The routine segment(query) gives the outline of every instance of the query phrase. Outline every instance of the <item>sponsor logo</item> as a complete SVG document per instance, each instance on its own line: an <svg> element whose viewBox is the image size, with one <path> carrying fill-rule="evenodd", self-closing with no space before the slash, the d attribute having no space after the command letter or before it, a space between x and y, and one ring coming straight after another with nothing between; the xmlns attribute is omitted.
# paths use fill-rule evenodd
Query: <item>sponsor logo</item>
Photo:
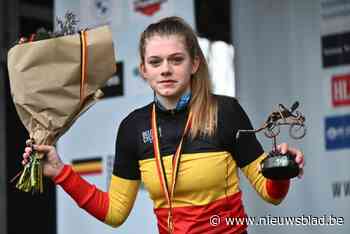
<svg viewBox="0 0 350 234"><path fill-rule="evenodd" d="M114 162L115 156L113 155L107 155L103 158L106 158L106 176L107 174L106 183L106 188L108 189L110 185L112 174L113 176Z"/></svg>
<svg viewBox="0 0 350 234"><path fill-rule="evenodd" d="M146 130L142 132L142 139L144 144L148 144L148 143L152 144L153 143L152 130L153 129L148 129L150 130ZM158 131L158 136L161 137L162 137L161 129L159 126Z"/></svg>
<svg viewBox="0 0 350 234"><path fill-rule="evenodd" d="M147 16L151 16L160 10L161 6L161 4L167 1L168 0L135 0L133 3L135 12L139 12Z"/></svg>
<svg viewBox="0 0 350 234"><path fill-rule="evenodd" d="M109 18L111 15L111 0L94 0L93 3L93 10L97 18L104 19Z"/></svg>
<svg viewBox="0 0 350 234"><path fill-rule="evenodd" d="M350 74L346 74L346 75L333 76L331 81L332 87L332 102L333 106L343 106L350 105Z"/></svg>
<svg viewBox="0 0 350 234"><path fill-rule="evenodd" d="M325 130L326 146L326 150L334 150L339 149L350 148L350 115L343 115L345 116L327 117L326 116L325 123Z"/></svg>
<svg viewBox="0 0 350 234"><path fill-rule="evenodd" d="M350 181L337 181L333 183L332 184L332 190L333 198L348 197L350 197Z"/></svg>
<svg viewBox="0 0 350 234"><path fill-rule="evenodd" d="M323 67L325 68L342 65L349 64L350 64L350 32L343 32L345 33L334 34L330 35L322 36L321 45L322 43L322 55Z"/></svg>

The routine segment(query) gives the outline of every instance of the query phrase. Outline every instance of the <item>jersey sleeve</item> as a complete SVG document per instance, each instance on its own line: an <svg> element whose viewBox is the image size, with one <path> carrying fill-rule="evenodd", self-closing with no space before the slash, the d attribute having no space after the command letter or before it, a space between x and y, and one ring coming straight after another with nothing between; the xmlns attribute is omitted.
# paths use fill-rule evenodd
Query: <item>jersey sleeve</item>
<svg viewBox="0 0 350 234"><path fill-rule="evenodd" d="M290 180L273 180L265 178L259 170L259 166L262 160L268 156L264 153L255 160L242 168L241 169L244 174L252 186L254 188L261 198L270 203L276 205L280 204L286 196L288 192L290 184Z"/></svg>
<svg viewBox="0 0 350 234"><path fill-rule="evenodd" d="M127 218L132 208L138 192L140 181L123 179L116 176L112 175L109 191L105 192L99 189L94 185L90 183L73 170L71 166L65 165L60 174L53 178L54 183L60 185L65 192L75 201L78 206L99 220L111 226L116 227L121 225Z"/></svg>
<svg viewBox="0 0 350 234"><path fill-rule="evenodd" d="M137 154L137 133L135 121L132 114L131 114L122 121L119 127L115 147L115 158L114 165L113 174L121 178L135 180L140 180L140 173Z"/></svg>
<svg viewBox="0 0 350 234"><path fill-rule="evenodd" d="M221 114L218 121L222 121L221 125L221 129L224 134L222 137L225 145L233 157L237 164L249 181L252 186L263 199L268 202L276 205L280 203L287 194L288 192L290 181L288 180L283 180L279 181L267 179L263 176L259 170L259 165L263 159L267 156L258 140L257 139L255 134L240 134L239 138L235 138L238 130L249 130L253 129L251 122L243 108L236 99L225 97L221 102Z"/></svg>
<svg viewBox="0 0 350 234"><path fill-rule="evenodd" d="M114 227L120 226L127 218L133 206L140 184L140 175L138 163L136 137L136 127L133 122L133 115L131 114L121 122L118 131L115 148L115 157L113 173L108 192L105 192L99 189L94 185L90 183L73 170L71 166L66 165L58 176L53 179L56 184L60 185L77 204L81 208L99 220Z"/></svg>
<svg viewBox="0 0 350 234"><path fill-rule="evenodd" d="M238 130L249 130L253 129L251 122L246 113L236 99L228 97L221 98L219 105L219 127L221 124L220 130L222 133L221 138L224 143L225 148L231 153L238 166L241 168L247 165L257 159L264 151L261 145L257 139L255 134L240 134L239 138L235 138Z"/></svg>

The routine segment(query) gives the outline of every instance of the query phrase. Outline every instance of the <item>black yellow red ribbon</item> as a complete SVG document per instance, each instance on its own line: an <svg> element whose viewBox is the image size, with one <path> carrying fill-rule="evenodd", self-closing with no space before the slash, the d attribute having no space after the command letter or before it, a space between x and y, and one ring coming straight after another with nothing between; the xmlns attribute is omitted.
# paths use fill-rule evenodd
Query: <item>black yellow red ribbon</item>
<svg viewBox="0 0 350 234"><path fill-rule="evenodd" d="M154 155L156 163L158 176L160 181L161 187L169 207L168 217L167 221L169 234L172 234L174 226L173 222L172 203L178 171L180 162L181 152L183 141L185 137L189 131L191 127L192 119L192 114L190 111L189 113L184 131L181 139L177 147L175 154L173 155L172 162L171 185L171 189L169 190L164 167L160 152L158 133L156 113L156 109L155 104L153 104L152 111L152 117L151 121L152 129L152 137L153 141Z"/></svg>
<svg viewBox="0 0 350 234"><path fill-rule="evenodd" d="M81 41L81 72L80 91L80 102L82 103L86 95L86 90L87 74L88 55L87 40L87 32L86 30L82 30L80 33Z"/></svg>

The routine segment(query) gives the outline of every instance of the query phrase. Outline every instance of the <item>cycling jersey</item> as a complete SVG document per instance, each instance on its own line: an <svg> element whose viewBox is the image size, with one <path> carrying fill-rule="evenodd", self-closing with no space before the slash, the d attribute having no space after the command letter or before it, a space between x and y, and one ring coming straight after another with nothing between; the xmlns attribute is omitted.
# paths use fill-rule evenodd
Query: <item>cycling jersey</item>
<svg viewBox="0 0 350 234"><path fill-rule="evenodd" d="M264 178L258 170L258 165L266 156L260 144L254 134L243 134L238 139L234 138L239 129L253 129L249 119L236 99L223 96L215 96L218 104L217 129L213 136L200 136L193 139L189 136L184 139L174 196L172 203L174 230L174 234L194 233L242 233L246 231L246 222L234 225L226 225L225 217L246 217L242 201L242 195L239 185L238 169L241 170L261 197L267 201L274 204L280 203L287 193L289 186L289 181L275 181ZM134 111L125 118L120 125L117 137L115 163L110 187L108 192L102 192L86 182L76 174L67 166L55 180L76 200L78 204L100 220L114 226L120 225L127 217L132 207L141 180L149 193L154 205L154 212L157 218L159 233L163 234L167 233L168 204L163 193L156 170L156 165L154 154L151 121L151 112L153 103ZM173 155L181 138L189 112L188 108L167 111L162 108L156 107L160 152L168 184L170 183ZM213 225L210 220L212 216L220 217L219 224ZM73 188L72 184L81 189Z"/></svg>

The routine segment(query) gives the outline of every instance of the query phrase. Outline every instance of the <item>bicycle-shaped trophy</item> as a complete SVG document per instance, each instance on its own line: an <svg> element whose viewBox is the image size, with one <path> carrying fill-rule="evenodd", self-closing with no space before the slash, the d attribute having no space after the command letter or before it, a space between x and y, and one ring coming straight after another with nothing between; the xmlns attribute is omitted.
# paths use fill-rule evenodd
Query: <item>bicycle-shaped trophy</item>
<svg viewBox="0 0 350 234"><path fill-rule="evenodd" d="M269 153L267 157L261 162L261 172L264 177L271 179L280 180L293 178L299 174L299 168L297 163L295 162L294 157L288 154L282 154L275 149L277 149L276 138L280 132L280 126L285 125L289 125L289 135L294 139L300 139L304 137L306 133L305 118L302 113L295 110L299 107L299 102L295 102L290 109L287 108L281 104L278 104L279 110L271 113L268 117L264 124L260 128L251 130L238 130L236 137L237 140L241 134L254 134L263 130L264 130L264 135L269 138L272 138L273 144L273 149Z"/></svg>

